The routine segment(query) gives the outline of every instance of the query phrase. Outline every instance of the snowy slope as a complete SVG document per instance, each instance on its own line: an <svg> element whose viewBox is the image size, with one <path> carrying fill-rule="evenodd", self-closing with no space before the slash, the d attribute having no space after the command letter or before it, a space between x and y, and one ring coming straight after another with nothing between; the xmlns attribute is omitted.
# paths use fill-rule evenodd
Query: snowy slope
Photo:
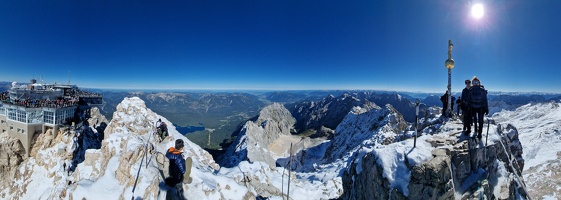
<svg viewBox="0 0 561 200"><path fill-rule="evenodd" d="M174 145L175 138L185 140L184 155L193 158L193 167L191 176L193 180L191 184L186 185L185 189L189 196L196 199L217 199L221 196L227 195L237 199L246 194L247 190L236 182L230 179L218 181L212 173L214 168L218 168L211 156L201 148L177 132L171 122L147 109L143 101L138 98L126 98L117 107L117 111L113 114L113 119L106 130L106 136L101 150L90 150L90 156L103 151L99 157L91 156L93 160L92 164L96 167L100 163L107 163L105 167L95 168L87 165L88 159L77 167L75 178L77 182L73 189L69 192L74 199L88 198L97 199L113 199L117 197L128 199L134 196L144 199L165 199L166 191L161 187L163 179L160 170L168 171L158 164L165 159L156 159L170 147ZM167 123L170 137L161 143L155 142L153 135L153 123L159 119ZM149 147L153 146L155 154L143 157L147 143ZM132 192L138 168L142 168L134 193ZM100 177L95 176L94 170L103 171ZM110 191L91 194L91 191ZM217 185L219 181L223 186Z"/></svg>
<svg viewBox="0 0 561 200"><path fill-rule="evenodd" d="M523 174L533 197L550 197L556 199L561 198L561 107L561 103L557 102L546 103L528 104L520 107L513 111L504 110L493 115L497 123L510 123L516 126L520 134L520 138L524 151L524 155L525 165Z"/></svg>

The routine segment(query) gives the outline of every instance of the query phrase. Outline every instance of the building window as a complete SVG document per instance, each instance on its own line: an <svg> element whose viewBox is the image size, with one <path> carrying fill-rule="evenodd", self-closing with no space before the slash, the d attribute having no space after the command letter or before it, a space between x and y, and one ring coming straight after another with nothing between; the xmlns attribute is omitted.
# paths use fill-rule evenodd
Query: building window
<svg viewBox="0 0 561 200"><path fill-rule="evenodd" d="M7 112L8 116L8 119L21 122L26 123L26 111L23 111L11 108L8 108Z"/></svg>
<svg viewBox="0 0 561 200"><path fill-rule="evenodd" d="M43 123L44 118L43 115L43 111L37 110L33 111L29 111L27 114L27 123Z"/></svg>
<svg viewBox="0 0 561 200"><path fill-rule="evenodd" d="M17 110L12 108L8 108L7 111L7 113L8 119L16 121L17 120L16 115Z"/></svg>
<svg viewBox="0 0 561 200"><path fill-rule="evenodd" d="M74 114L74 109L67 109L63 110L57 110L56 113L56 124L63 124L67 123L68 120L73 118Z"/></svg>
<svg viewBox="0 0 561 200"><path fill-rule="evenodd" d="M56 111L56 120L55 124L62 124L65 118L65 114L64 116L65 111L63 110L60 110Z"/></svg>
<svg viewBox="0 0 561 200"><path fill-rule="evenodd" d="M44 121L45 123L54 124L54 112L48 111L44 111Z"/></svg>
<svg viewBox="0 0 561 200"><path fill-rule="evenodd" d="M17 110L17 121L25 123L27 123L26 120L26 111Z"/></svg>

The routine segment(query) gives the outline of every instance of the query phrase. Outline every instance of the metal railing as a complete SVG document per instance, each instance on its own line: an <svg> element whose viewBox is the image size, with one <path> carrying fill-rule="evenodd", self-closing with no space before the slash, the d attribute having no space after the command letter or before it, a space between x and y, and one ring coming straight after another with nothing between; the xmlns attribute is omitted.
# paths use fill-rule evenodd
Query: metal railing
<svg viewBox="0 0 561 200"><path fill-rule="evenodd" d="M154 145L150 142L151 137L155 137L155 128L144 115L143 117L145 118L144 123L143 122L144 127L151 127L152 132L153 133L148 136L148 139L144 145L145 146L144 150L144 154L141 159L141 161L135 180L132 191L132 200L134 200L134 194L137 184L141 169L142 169L143 164L144 160L146 160L146 164L145 168L147 168L151 161L156 151L154 151L155 149ZM150 158L148 158L149 146L150 144L150 149L152 153L150 154ZM141 140L143 139L139 137L140 141Z"/></svg>

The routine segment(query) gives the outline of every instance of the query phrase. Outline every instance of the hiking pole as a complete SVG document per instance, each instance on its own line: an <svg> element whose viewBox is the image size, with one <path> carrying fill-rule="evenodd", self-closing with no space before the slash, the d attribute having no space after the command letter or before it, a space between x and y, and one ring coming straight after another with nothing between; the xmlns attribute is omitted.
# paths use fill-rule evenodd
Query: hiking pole
<svg viewBox="0 0 561 200"><path fill-rule="evenodd" d="M485 146L487 146L488 142L488 137L490 126L490 118L487 116L488 125L487 130L486 139Z"/></svg>
<svg viewBox="0 0 561 200"><path fill-rule="evenodd" d="M416 146L416 142L418 130L417 131L418 127L418 124L417 126L418 121L419 107L420 101L421 100L417 99L415 104L416 106L416 111L415 126L414 144L414 149Z"/></svg>

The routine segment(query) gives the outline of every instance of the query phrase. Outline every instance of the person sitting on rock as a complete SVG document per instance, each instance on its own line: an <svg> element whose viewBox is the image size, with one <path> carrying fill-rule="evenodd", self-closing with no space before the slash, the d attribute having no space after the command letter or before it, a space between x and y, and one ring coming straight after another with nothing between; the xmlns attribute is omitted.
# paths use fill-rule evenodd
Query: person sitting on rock
<svg viewBox="0 0 561 200"><path fill-rule="evenodd" d="M160 141L163 141L168 135L168 131L167 126L165 122L161 122L159 126L158 127L158 136L160 137Z"/></svg>
<svg viewBox="0 0 561 200"><path fill-rule="evenodd" d="M175 188L179 196L183 198L183 186L182 184L186 170L186 164L185 159L182 153L184 145L184 141L181 139L177 139L175 142L175 147L170 147L166 153L166 156L169 160L169 177L165 179L166 186L167 185Z"/></svg>

